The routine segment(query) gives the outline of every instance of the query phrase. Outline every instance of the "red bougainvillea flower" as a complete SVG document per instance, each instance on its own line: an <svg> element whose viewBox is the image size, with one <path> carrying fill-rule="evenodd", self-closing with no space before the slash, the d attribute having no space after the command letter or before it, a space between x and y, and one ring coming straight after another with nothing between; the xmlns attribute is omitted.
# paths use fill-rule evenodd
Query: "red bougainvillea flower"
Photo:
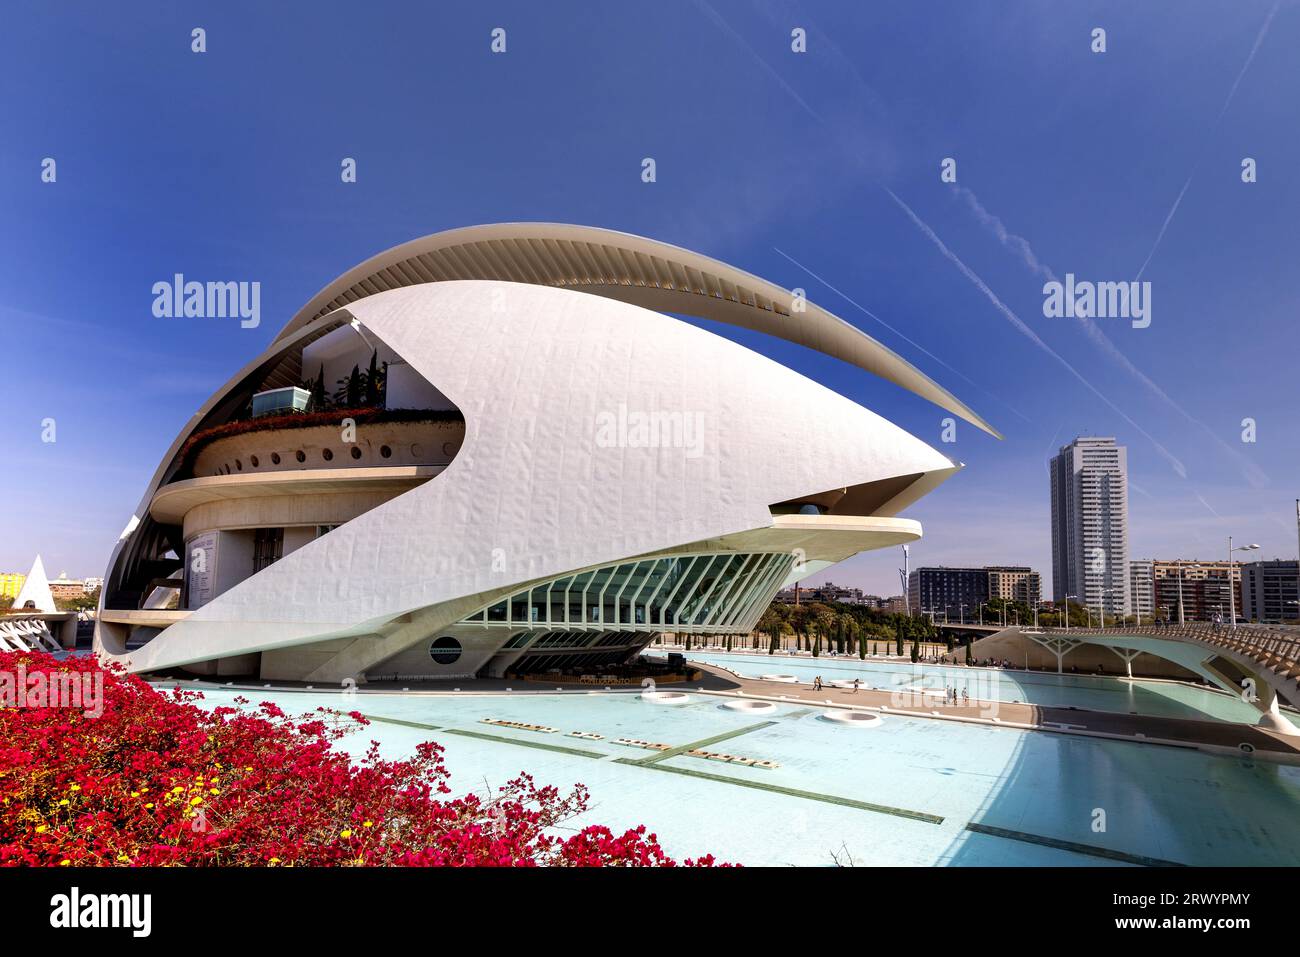
<svg viewBox="0 0 1300 957"><path fill-rule="evenodd" d="M296 866L676 866L643 826L618 835L599 825L568 834L559 826L587 810L590 796L581 784L565 795L522 774L491 795L451 798L440 745L423 742L408 760L382 760L375 741L358 763L332 745L367 721L358 713L344 715L321 708L316 715L293 718L274 705L203 708L196 692L161 692L116 666L106 668L92 657L57 658L41 652L1 652L0 673L16 674L21 664L29 675L93 677L102 672L104 708L97 718L78 708L0 706L0 864L47 866ZM708 854L684 865L716 866Z"/></svg>

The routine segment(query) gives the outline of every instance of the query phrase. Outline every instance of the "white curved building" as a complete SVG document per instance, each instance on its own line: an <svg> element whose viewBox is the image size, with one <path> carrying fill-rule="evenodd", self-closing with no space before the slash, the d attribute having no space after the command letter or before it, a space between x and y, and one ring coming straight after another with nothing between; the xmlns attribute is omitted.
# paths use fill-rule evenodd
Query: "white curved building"
<svg viewBox="0 0 1300 957"><path fill-rule="evenodd" d="M779 587L859 552L918 539L920 525L897 514L961 466L869 410L740 345L665 314L671 312L743 326L817 349L909 389L987 431L994 431L962 403L857 328L763 280L695 253L627 234L566 224L502 224L447 231L387 251L332 282L288 323L273 343L208 400L173 443L112 555L103 587L95 649L137 671L184 669L195 673L309 681L461 678L592 667L627 660L659 632L747 633Z"/></svg>

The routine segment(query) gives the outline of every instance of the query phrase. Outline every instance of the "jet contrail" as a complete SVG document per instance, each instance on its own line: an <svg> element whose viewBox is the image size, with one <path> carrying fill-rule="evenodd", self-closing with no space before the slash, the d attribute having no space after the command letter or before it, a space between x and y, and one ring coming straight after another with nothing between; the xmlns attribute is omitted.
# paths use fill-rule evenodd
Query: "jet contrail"
<svg viewBox="0 0 1300 957"><path fill-rule="evenodd" d="M1246 60L1233 83L1217 118L1216 123L1221 119L1226 112L1241 82L1262 44L1281 5L1281 0L1277 0L1269 12L1257 35L1253 46Z"/></svg>
<svg viewBox="0 0 1300 957"><path fill-rule="evenodd" d="M975 217L998 238L1002 245L1016 252L1028 268L1049 281L1058 281L1058 278L1050 267L1041 262L1026 239L1009 231L1000 218L988 211L970 189L954 185L954 191L965 199Z"/></svg>
<svg viewBox="0 0 1300 957"><path fill-rule="evenodd" d="M1153 395L1192 424L1201 429L1236 461L1247 481L1254 487L1262 487L1268 484L1268 476L1239 450L1233 447L1211 428L1188 412L1155 382L1133 364L1092 318L1080 317L1080 322L1089 339L1111 360L1139 382ZM985 208L973 191L963 187L955 187L955 191L964 197L977 219L994 233L1003 245L1015 251L1030 270L1051 281L1059 281L1052 269L1038 258L1027 240L1008 231L1000 219Z"/></svg>
<svg viewBox="0 0 1300 957"><path fill-rule="evenodd" d="M740 44L771 78L775 80L806 112L819 122L825 124L824 118L808 104L762 56L705 0L696 0L697 4L711 20Z"/></svg>
<svg viewBox="0 0 1300 957"><path fill-rule="evenodd" d="M903 201L887 187L881 187L908 216L917 227L964 276L983 293L1013 326L1040 349L1052 357L1107 406L1150 442L1180 477L1187 478L1187 472L1182 462L1094 386L1067 361L1038 336L1016 313L1003 303L981 278L947 247L939 236Z"/></svg>
<svg viewBox="0 0 1300 957"><path fill-rule="evenodd" d="M1017 409L1004 401L924 347L919 344L882 319L812 270L777 247L773 247L774 251L802 270L870 318L971 385L1002 404L1027 423L1033 421Z"/></svg>
<svg viewBox="0 0 1300 957"><path fill-rule="evenodd" d="M1235 79L1211 128L1211 133L1218 126L1229 107L1239 86L1269 31L1275 15L1280 7L1282 0L1277 0L1267 15L1258 33L1254 43L1247 57ZM1192 170L1165 218L1150 251L1136 277L1139 280L1154 256L1185 194L1200 163L1199 157Z"/></svg>
<svg viewBox="0 0 1300 957"><path fill-rule="evenodd" d="M1217 518L1221 518L1224 517L1214 509L1199 492L1194 492L1195 496L1202 505Z"/></svg>
<svg viewBox="0 0 1300 957"><path fill-rule="evenodd" d="M1142 275L1154 256L1191 183L1196 171L1200 164L1200 160L1198 159L1178 194L1170 209L1165 217L1152 246L1145 260L1136 275L1135 280L1140 280Z"/></svg>

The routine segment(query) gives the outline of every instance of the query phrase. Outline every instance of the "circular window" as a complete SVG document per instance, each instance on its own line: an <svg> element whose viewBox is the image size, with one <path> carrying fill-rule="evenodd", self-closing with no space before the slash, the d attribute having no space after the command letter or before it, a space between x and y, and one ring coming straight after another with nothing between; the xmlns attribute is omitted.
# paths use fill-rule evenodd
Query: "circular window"
<svg viewBox="0 0 1300 957"><path fill-rule="evenodd" d="M322 452L322 456L325 461L330 461L334 458L332 450L328 449L324 449Z"/></svg>
<svg viewBox="0 0 1300 957"><path fill-rule="evenodd" d="M237 459L235 461L236 469L242 472L242 462Z"/></svg>
<svg viewBox="0 0 1300 957"><path fill-rule="evenodd" d="M436 639L430 644L429 655L436 664L447 665L455 663L461 655L462 646L458 640L449 636L443 636Z"/></svg>
<svg viewBox="0 0 1300 957"><path fill-rule="evenodd" d="M257 468L259 465L259 460L257 456L253 454L250 458L252 467Z"/></svg>
<svg viewBox="0 0 1300 957"><path fill-rule="evenodd" d="M380 447L380 453L383 458L388 458L392 456L392 451L390 447L386 445Z"/></svg>
<svg viewBox="0 0 1300 957"><path fill-rule="evenodd" d="M410 452L413 458L417 460L423 456L423 450L420 444L416 443L411 445Z"/></svg>
<svg viewBox="0 0 1300 957"><path fill-rule="evenodd" d="M272 463L276 465L280 464L281 460L280 455L276 452L272 452L271 459Z"/></svg>
<svg viewBox="0 0 1300 957"><path fill-rule="evenodd" d="M445 442L442 447L443 454L450 457L454 455L455 451L455 445L451 442Z"/></svg>
<svg viewBox="0 0 1300 957"><path fill-rule="evenodd" d="M304 451L300 450L295 453L296 460L300 463L305 462L306 457Z"/></svg>

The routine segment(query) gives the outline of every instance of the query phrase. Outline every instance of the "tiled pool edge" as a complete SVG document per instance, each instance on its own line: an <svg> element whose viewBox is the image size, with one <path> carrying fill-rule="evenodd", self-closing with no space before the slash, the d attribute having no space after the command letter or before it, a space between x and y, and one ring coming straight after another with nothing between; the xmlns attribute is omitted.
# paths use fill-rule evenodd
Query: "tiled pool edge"
<svg viewBox="0 0 1300 957"><path fill-rule="evenodd" d="M1024 723L892 708L883 709L871 706L811 701L796 697L728 691L695 687L687 693L750 700L764 700L786 705L798 705L820 709L858 710L919 719L946 721L1012 730L1072 735L1090 738L1197 751L1218 757L1269 761L1273 763L1300 766L1300 754L1258 749L1248 754L1235 747L1199 742L1090 730L1086 728ZM275 686L271 687L208 683L192 680L182 683L174 681L148 683L162 690L178 687L200 691L206 688L219 691L322 694L381 695L412 697L427 696L450 697L494 697L556 695L639 695L642 689L583 689L495 690L471 691L422 689L418 691L383 689L366 690ZM1081 708L1077 713L1084 715L1094 713ZM732 674L736 673L716 665L709 665ZM1220 722L1226 726L1233 726L1231 722Z"/></svg>
<svg viewBox="0 0 1300 957"><path fill-rule="evenodd" d="M1048 847L1094 857L1147 867L1185 867L1186 865L1177 862L1139 855L1134 855L1121 851L1009 829L986 825L970 821L964 828L973 833Z"/></svg>

